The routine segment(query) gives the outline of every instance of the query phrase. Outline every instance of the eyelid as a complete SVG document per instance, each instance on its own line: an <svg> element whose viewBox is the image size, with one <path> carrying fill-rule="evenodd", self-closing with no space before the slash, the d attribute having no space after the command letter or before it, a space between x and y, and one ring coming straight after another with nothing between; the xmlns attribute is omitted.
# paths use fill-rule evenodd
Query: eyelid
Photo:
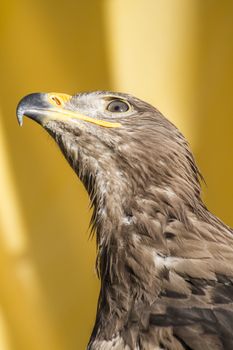
<svg viewBox="0 0 233 350"><path fill-rule="evenodd" d="M110 96L106 99L105 104L105 110L109 113L114 113L109 111L108 110L107 108L110 103L120 101L118 102L122 102L126 104L127 104L128 108L129 109L125 112L123 113L128 113L133 111L134 109L132 105L126 100L120 97L110 97Z"/></svg>

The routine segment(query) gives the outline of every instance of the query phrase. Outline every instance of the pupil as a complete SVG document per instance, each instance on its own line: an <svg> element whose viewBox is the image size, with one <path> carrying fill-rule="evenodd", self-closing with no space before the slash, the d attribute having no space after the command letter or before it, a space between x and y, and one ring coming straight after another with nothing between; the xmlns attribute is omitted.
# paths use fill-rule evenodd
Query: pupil
<svg viewBox="0 0 233 350"><path fill-rule="evenodd" d="M115 105L114 109L115 111L119 111L120 110L120 106L119 105Z"/></svg>

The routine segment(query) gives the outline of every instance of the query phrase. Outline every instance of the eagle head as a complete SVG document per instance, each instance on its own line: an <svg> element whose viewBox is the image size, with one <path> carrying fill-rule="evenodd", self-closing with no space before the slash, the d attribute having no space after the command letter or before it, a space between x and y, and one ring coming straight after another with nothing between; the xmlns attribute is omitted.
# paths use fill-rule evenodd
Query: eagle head
<svg viewBox="0 0 233 350"><path fill-rule="evenodd" d="M31 118L43 126L52 136L58 144L67 159L86 187L92 199L97 195L100 199L104 193L114 193L122 202L125 191L132 196L139 193L143 195L150 186L160 186L164 188L171 188L180 195L191 198L199 197L200 191L198 178L199 173L185 139L175 126L162 115L158 110L147 103L128 94L103 91L80 93L73 96L57 93L36 93L28 95L21 100L17 108L18 122L22 124L24 115Z"/></svg>

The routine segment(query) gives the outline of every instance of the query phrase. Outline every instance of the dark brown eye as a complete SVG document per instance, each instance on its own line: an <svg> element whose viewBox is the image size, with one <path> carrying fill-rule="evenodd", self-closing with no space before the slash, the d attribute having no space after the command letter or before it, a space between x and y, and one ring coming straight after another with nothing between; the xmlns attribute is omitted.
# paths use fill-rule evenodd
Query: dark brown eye
<svg viewBox="0 0 233 350"><path fill-rule="evenodd" d="M125 102L121 100L115 100L111 102L110 102L107 107L107 110L113 113L120 113L125 112L129 110L129 105Z"/></svg>

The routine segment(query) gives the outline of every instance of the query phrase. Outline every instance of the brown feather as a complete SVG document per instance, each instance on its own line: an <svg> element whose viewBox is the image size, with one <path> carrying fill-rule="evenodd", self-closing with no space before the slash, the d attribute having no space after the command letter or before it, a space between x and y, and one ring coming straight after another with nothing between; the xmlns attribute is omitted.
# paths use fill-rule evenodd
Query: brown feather
<svg viewBox="0 0 233 350"><path fill-rule="evenodd" d="M162 116L160 112L145 102L126 94L106 92L96 92L76 95L64 107L100 119L122 123L120 128L105 128L82 121L78 123L51 120L43 125L54 138L72 167L83 182L89 194L93 208L92 224L96 233L98 250L97 265L101 282L101 288L95 325L88 348L90 350L105 350L109 349L142 350L158 349L175 350L233 350L233 239L232 230L207 210L200 197L201 189L200 184L201 176L185 139L175 126ZM103 108L109 100L126 100L131 106L130 112L110 115Z"/></svg>

